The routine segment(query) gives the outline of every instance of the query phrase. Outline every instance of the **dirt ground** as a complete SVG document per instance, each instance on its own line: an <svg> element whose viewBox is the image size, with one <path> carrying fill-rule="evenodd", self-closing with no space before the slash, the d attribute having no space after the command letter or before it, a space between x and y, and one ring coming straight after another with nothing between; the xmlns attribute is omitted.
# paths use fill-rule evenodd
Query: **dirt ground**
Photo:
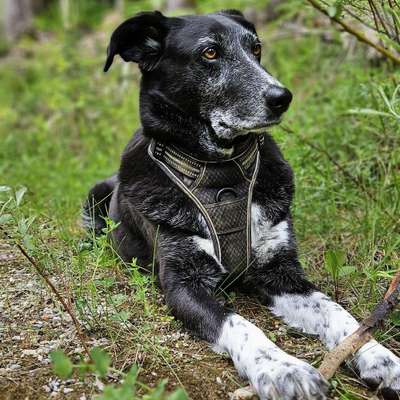
<svg viewBox="0 0 400 400"><path fill-rule="evenodd" d="M69 354L82 354L83 351L76 336L74 327L68 315L61 311L44 285L19 253L3 241L0 245L0 400L39 399L55 398L60 399L90 399L97 393L101 393L102 383L93 378L82 381L75 379L60 381L51 370L49 352L60 347ZM170 389L181 383L186 388L191 399L226 400L234 390L245 383L239 379L230 360L212 352L204 342L190 338L187 333L178 331L168 345L173 356L173 364L160 369L146 368L146 361L140 376L142 381L151 385L163 378L168 377ZM319 362L324 351L319 342L290 329L261 309L260 305L239 297L235 302L238 311L264 330L272 340L292 354L314 364ZM358 380L345 372L338 376L339 387L346 387L347 393L355 393L353 398L370 399L374 397L372 393L366 391ZM89 334L91 346L107 346L107 339ZM332 389L330 399L340 399L340 389Z"/></svg>

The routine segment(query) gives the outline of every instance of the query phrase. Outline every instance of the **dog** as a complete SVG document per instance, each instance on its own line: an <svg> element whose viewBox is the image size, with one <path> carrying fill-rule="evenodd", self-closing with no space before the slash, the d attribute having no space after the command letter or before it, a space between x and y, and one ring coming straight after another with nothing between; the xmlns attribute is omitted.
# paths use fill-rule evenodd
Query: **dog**
<svg viewBox="0 0 400 400"><path fill-rule="evenodd" d="M306 277L298 259L290 209L294 191L292 170L266 129L280 122L292 99L292 93L261 66L261 44L254 26L238 10L224 10L203 16L166 17L158 11L139 13L118 26L111 37L104 69L110 68L117 54L125 61L137 63L141 71L140 102L141 126L123 152L118 174L97 184L90 190L83 214L83 224L100 235L106 225L104 216L118 223L110 235L115 249L122 259L130 263L134 257L143 270L155 260L157 277L171 312L191 332L210 343L215 351L228 353L240 375L250 381L261 399L326 399L328 384L315 367L286 353L269 340L259 328L224 305L215 295L229 286L255 297L289 325L318 337L330 350L359 327L356 320L343 308L317 289ZM400 388L400 358L372 339L356 353L353 362L363 379L370 384L378 385L386 398L397 398Z"/></svg>

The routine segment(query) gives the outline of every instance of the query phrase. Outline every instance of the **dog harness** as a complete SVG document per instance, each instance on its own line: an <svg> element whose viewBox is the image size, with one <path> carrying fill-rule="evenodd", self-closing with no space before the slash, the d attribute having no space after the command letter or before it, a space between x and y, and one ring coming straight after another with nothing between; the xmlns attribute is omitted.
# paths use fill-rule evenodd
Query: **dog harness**
<svg viewBox="0 0 400 400"><path fill-rule="evenodd" d="M229 270L231 275L237 276L251 265L251 209L252 195L259 168L259 150L263 143L263 137L250 135L241 153L229 159L216 161L205 161L199 160L183 152L173 145L168 145L152 140L149 146L148 151L151 158L163 171L194 203L206 221L212 240L216 257Z"/></svg>

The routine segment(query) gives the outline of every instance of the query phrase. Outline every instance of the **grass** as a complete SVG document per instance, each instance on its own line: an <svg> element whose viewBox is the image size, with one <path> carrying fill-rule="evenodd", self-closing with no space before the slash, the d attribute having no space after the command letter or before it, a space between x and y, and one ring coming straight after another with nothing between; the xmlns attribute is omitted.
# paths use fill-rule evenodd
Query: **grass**
<svg viewBox="0 0 400 400"><path fill-rule="evenodd" d="M131 64L116 63L106 76L102 72L107 35L118 21L108 16L97 29L81 36L79 31L55 32L40 42L25 38L10 55L0 61L0 185L10 186L14 192L25 186L27 191L20 203L10 202L6 207L11 216L4 224L13 235L24 239L31 252L42 264L64 294L73 298L76 311L91 336L109 339L107 347L115 366L123 370L136 362L143 367L145 381L151 383L164 376L169 376L171 387L182 384L195 399L205 381L209 383L210 393L202 393L203 398L225 398L226 390L238 387L238 379L230 362L206 350L204 344L190 339L180 329L180 324L169 316L153 277L140 274L135 263L123 265L103 238L98 238L90 248L79 225L80 208L88 190L94 182L117 171L121 151L138 125L138 70ZM399 91L392 101L392 111L387 101L400 83L400 73L383 62L373 67L365 58L361 47L349 58L338 41L326 43L317 35L312 35L274 39L282 27L276 23L261 29L265 43L264 62L268 69L293 91L295 98L284 124L272 131L295 172L297 190L293 210L302 262L311 278L326 292L335 297L358 317L364 316L381 297L391 276L399 269L400 145L400 123L393 111L400 111ZM315 362L318 349L305 338L293 339L283 326L250 301L239 298L232 301L244 314L256 320L272 338L298 355ZM335 380L331 398L352 399L366 398L365 390L353 382L346 371L341 371ZM385 329L379 335L381 340L398 352L400 317L395 313ZM215 382L216 375L224 377L227 387L222 389ZM3 202L10 197L11 191L0 193ZM305 24L311 26L313 21L306 14ZM205 379L203 371L210 371L211 377Z"/></svg>

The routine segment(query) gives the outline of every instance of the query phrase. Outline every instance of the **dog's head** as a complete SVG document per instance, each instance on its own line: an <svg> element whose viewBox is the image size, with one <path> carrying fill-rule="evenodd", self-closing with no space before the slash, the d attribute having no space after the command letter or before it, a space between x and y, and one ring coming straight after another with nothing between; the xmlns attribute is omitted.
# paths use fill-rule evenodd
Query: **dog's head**
<svg viewBox="0 0 400 400"><path fill-rule="evenodd" d="M260 65L261 53L261 44L254 27L239 11L226 10L203 16L188 16L169 18L158 12L141 13L122 23L112 34L105 66L105 72L109 69L117 53L125 60L138 63L143 75L141 90L141 116L145 133L156 136L164 135L164 140L170 140L172 136L181 141L195 143L210 153L229 155L236 140L250 132L261 130L280 122L281 116L288 108L292 98L290 91L285 88Z"/></svg>

